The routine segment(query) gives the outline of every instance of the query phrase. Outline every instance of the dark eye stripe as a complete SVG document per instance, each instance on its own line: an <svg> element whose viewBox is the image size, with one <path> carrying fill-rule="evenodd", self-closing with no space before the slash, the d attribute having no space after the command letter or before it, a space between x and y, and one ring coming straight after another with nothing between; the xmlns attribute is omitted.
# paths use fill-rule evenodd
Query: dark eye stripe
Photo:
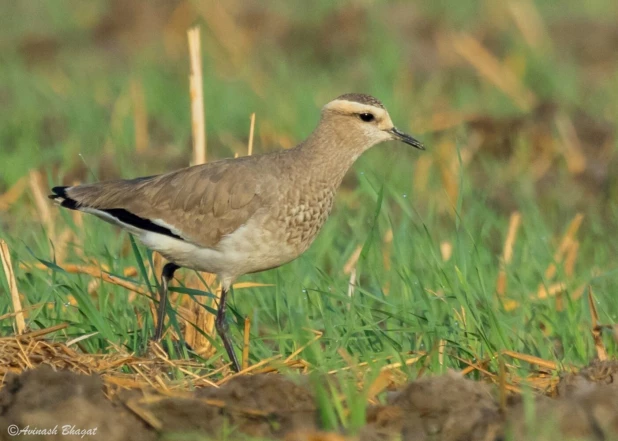
<svg viewBox="0 0 618 441"><path fill-rule="evenodd" d="M373 114L369 113L362 113L360 114L359 115L360 119L365 122L370 122L374 120L375 118Z"/></svg>

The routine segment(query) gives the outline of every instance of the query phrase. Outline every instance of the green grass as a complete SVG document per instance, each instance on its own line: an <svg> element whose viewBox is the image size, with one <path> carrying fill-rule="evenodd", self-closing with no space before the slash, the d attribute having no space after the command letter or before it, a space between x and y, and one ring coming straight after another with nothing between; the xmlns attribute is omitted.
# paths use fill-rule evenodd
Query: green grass
<svg viewBox="0 0 618 441"><path fill-rule="evenodd" d="M349 365L338 351L345 350L354 361L381 365L408 359L410 351L427 351L430 356L404 369L413 379L421 368L438 373L467 366L458 360L492 359L488 369L497 373L497 352L508 349L564 364L583 365L595 355L587 298L571 299L577 286L592 287L602 324L615 324L617 315L618 195L614 170L618 160L616 141L612 140L604 160L610 165L607 180L592 189L568 172L558 144L546 182L535 178L531 169L539 157L530 136L513 134L514 153L504 156L480 151L468 165L458 165L457 156L471 144L471 130L463 124L456 129L419 135L429 148L423 153L396 144L379 146L360 158L345 183L330 219L309 251L287 266L243 278L275 286L236 290L232 297L230 315L235 342L240 343L244 316L252 317L251 364L280 353L284 358L313 338L309 329L323 331L323 337L299 354L320 373ZM0 190L5 190L35 167L48 173L50 186L72 178L90 181L110 174L128 177L161 172L190 162L190 113L188 89L188 62L184 49L166 49L161 32L133 48L124 40L110 48L95 40L91 28L111 6L100 0L93 17L61 0L35 16L42 36L58 43L52 58L29 62L20 45L29 34L27 6L9 6L23 13L0 33L0 94L4 102L0 109ZM386 103L396 124L409 132L429 130L415 125L437 112L448 110L504 117L522 114L514 103L464 62L417 68L425 60L411 57L426 43L404 23L392 24L394 9L382 12L378 5L359 6L362 16L347 46L334 44L332 49L300 37L291 44L281 37L256 38L236 66L203 21L206 119L210 160L231 156L246 144L250 112L257 112L256 152L278 149L277 140L300 141L314 128L322 104L342 93L357 90L375 94ZM39 220L31 198L27 194L0 215L0 235L10 246L18 284L26 305L52 302L31 312L27 323L33 330L64 322L71 324L54 338L66 339L93 332L81 345L90 352L106 352L110 342L141 352L153 328L146 297L127 303L127 290L104 283L93 297L86 291L91 277L18 268L19 263L39 260L54 265L54 247ZM540 98L554 102L577 122L579 108L596 120L618 121L617 60L607 62L603 75L593 76L585 64L556 43L544 52L528 47L510 18L495 27L481 1L474 9L450 8L455 2L443 1L426 10L401 9L414 26L439 21L445 30L485 28L500 58L523 63L522 82ZM139 245L141 260L128 244L127 235L96 219L84 218L84 229L76 229L84 256L109 267L112 274L121 275L123 268L148 263L149 252ZM572 217L581 211L586 217L577 237L580 243L574 275L567 275L560 261L555 279L546 280L544 274ZM325 26L325 17L346 15L323 0L311 16L284 9L280 18L304 35L327 35L336 40L338 25ZM512 210L522 213L522 223L507 272L508 297L521 305L507 312L495 294L501 252ZM132 80L143 84L149 122L150 152L142 157L134 152L134 127L130 86ZM364 415L364 393L349 389L348 415L337 402L324 408L326 422L358 427ZM540 8L545 23L584 16L609 24L610 1L586 6L578 3L561 11ZM448 153L455 164L450 175L461 190L453 201L437 166L445 141L456 147ZM557 281L566 283L563 311L556 308L556 299L530 300L540 284L548 286ZM341 270L357 246L362 247L353 297L347 296L349 277ZM413 184L419 159L428 155L434 160L425 188ZM57 232L75 227L69 213L53 210ZM383 237L392 229L391 266L385 266ZM439 249L443 241L452 244L452 258L444 262ZM0 315L13 310L8 295L0 295ZM523 363L512 368L513 375L525 376L531 367ZM617 355L617 342L604 337L610 357ZM13 321L0 321L2 335L13 333ZM440 365L436 346L446 340L444 363ZM136 320L136 308L148 319L141 327ZM71 248L66 261L81 262ZM205 366L224 356L218 340L219 351ZM5 277L0 277L0 290L8 292ZM67 306L69 295L77 299L77 306ZM133 281L144 283L143 270ZM332 390L319 393L332 398Z"/></svg>

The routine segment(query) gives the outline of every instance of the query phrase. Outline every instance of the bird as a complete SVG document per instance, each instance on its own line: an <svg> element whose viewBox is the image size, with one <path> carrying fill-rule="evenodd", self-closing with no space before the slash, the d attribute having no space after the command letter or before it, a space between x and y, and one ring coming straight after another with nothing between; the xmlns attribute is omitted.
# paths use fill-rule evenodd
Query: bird
<svg viewBox="0 0 618 441"><path fill-rule="evenodd" d="M426 149L421 142L396 128L384 105L372 95L347 92L322 107L319 121L312 133L295 147L257 155L225 159L185 168L159 175L52 188L49 197L62 207L94 215L133 234L147 247L161 254L167 261L162 270L154 342L162 339L169 284L178 269L185 268L216 274L221 284L221 292L215 322L215 326L234 369L239 372L240 367L230 336L225 314L229 290L238 277L275 268L294 260L308 249L330 214L337 190L345 174L361 154L376 144L391 140L397 140L421 150Z"/></svg>

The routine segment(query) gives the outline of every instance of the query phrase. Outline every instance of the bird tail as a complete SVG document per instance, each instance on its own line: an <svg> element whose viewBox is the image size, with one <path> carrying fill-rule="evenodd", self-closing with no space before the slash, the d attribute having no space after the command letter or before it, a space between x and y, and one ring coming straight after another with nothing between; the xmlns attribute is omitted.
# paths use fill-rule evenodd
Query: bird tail
<svg viewBox="0 0 618 441"><path fill-rule="evenodd" d="M176 239L185 240L184 238L157 219L151 219L135 213L130 207L126 208L123 199L126 195L134 194L136 185L152 178L147 177L128 181L120 181L74 186L59 186L51 188L52 194L47 196L62 207L85 212L96 216L107 222L120 226L135 234L139 234L148 231L170 236Z"/></svg>
<svg viewBox="0 0 618 441"><path fill-rule="evenodd" d="M74 210L79 210L79 203L75 200L69 197L66 191L72 187L68 186L56 186L51 189L53 194L49 195L48 194L48 198L53 200L62 207Z"/></svg>

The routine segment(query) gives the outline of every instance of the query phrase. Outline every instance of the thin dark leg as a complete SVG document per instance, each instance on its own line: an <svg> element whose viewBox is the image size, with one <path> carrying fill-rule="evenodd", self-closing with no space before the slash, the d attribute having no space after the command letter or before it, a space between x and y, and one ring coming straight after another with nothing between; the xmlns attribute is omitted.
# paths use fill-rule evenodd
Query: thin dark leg
<svg viewBox="0 0 618 441"><path fill-rule="evenodd" d="M163 327L166 311L168 288L169 281L170 283L176 270L180 268L178 265L170 262L165 265L162 270L160 290L158 311L158 315L155 332L154 339L156 342L160 341L163 334Z"/></svg>
<svg viewBox="0 0 618 441"><path fill-rule="evenodd" d="M235 353L228 331L229 327L225 319L226 305L227 290L222 289L215 325L218 333L222 340L227 353L230 360L233 364L235 372L239 372L241 368Z"/></svg>

